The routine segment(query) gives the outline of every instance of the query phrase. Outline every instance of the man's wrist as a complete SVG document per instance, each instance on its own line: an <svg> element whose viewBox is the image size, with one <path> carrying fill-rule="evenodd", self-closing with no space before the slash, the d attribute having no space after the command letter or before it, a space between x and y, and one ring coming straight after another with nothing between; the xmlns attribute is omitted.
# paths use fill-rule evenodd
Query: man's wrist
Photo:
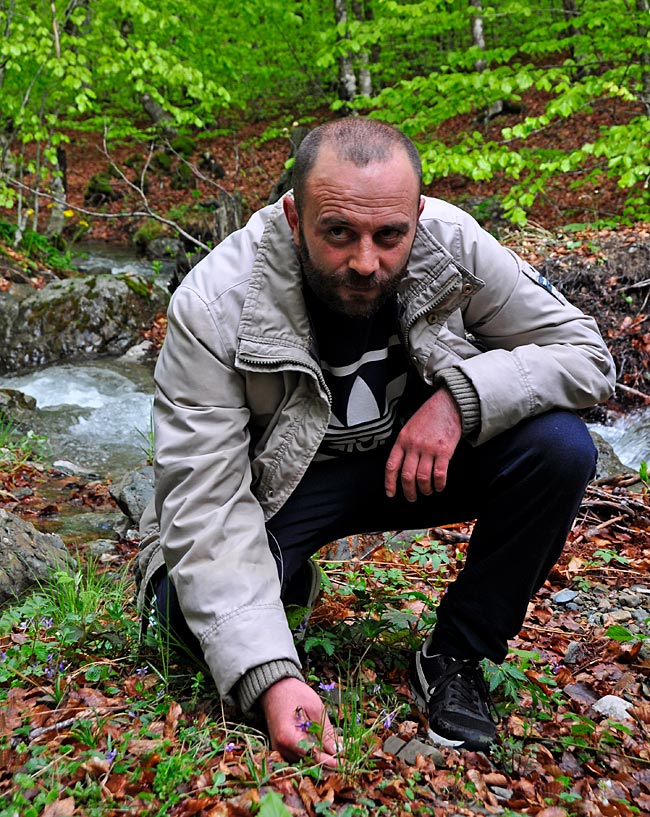
<svg viewBox="0 0 650 817"><path fill-rule="evenodd" d="M248 671L239 681L233 690L233 694L241 709L245 714L249 713L261 695L276 682L285 678L294 677L303 681L303 676L295 663L287 659L278 659L255 667Z"/></svg>
<svg viewBox="0 0 650 817"><path fill-rule="evenodd" d="M437 385L446 387L458 407L461 420L463 437L471 435L479 429L481 422L480 403L478 395L470 379L458 367L448 367L438 372L434 381Z"/></svg>

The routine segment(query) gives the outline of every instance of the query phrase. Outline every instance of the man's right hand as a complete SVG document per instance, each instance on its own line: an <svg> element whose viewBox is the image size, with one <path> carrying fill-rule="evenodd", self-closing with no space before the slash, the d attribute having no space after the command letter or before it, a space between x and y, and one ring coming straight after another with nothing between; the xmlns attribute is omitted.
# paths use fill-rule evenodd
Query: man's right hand
<svg viewBox="0 0 650 817"><path fill-rule="evenodd" d="M279 751L286 760L290 761L309 753L304 744L310 744L314 747L311 753L316 761L326 766L334 768L338 765L336 757L337 751L336 737L325 708L318 694L304 682L296 678L291 677L277 681L262 694L260 700L270 734L272 748ZM318 728L316 735L309 731L309 723Z"/></svg>

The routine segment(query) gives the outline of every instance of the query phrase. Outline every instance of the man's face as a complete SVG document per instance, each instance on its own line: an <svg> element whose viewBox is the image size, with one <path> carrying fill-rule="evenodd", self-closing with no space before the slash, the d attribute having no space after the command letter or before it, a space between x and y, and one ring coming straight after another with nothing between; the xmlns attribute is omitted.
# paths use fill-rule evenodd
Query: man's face
<svg viewBox="0 0 650 817"><path fill-rule="evenodd" d="M292 199L286 197L284 201L285 213L300 255L304 275L315 294L332 309L349 316L364 317L371 315L395 292L405 272L423 202L419 198L418 181L406 155L397 148L389 159L360 167L339 158L331 147L324 143L307 179L302 213L299 217Z"/></svg>

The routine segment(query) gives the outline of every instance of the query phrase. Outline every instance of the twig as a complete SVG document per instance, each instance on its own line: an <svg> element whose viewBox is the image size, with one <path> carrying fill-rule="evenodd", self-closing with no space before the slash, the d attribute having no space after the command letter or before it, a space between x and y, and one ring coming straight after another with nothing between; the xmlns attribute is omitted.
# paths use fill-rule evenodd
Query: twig
<svg viewBox="0 0 650 817"><path fill-rule="evenodd" d="M625 392L642 399L646 402L650 402L650 396L634 388L625 385L621 383L617 382L616 385L616 389Z"/></svg>

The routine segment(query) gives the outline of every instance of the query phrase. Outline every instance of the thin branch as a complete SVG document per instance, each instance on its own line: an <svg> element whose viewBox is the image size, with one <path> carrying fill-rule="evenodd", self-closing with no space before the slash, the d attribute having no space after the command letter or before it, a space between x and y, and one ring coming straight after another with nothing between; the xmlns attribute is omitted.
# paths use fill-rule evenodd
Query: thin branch
<svg viewBox="0 0 650 817"><path fill-rule="evenodd" d="M625 385L621 383L617 382L616 385L616 389L640 398L646 402L650 402L650 395L644 393L634 388Z"/></svg>

